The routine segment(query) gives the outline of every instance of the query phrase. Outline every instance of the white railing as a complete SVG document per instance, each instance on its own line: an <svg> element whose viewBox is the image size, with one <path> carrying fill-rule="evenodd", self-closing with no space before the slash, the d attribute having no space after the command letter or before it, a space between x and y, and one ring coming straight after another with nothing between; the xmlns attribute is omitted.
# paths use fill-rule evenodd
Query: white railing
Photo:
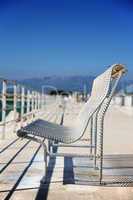
<svg viewBox="0 0 133 200"><path fill-rule="evenodd" d="M6 134L6 127L8 123L13 124L14 127L13 130L15 132L17 131L18 127L22 127L25 123L28 123L39 117L45 113L47 105L53 104L53 103L57 105L57 103L53 97L48 97L48 95L46 95L32 89L28 89L28 88L19 84L15 81L11 81L3 79L0 79L1 88L0 97L0 104L1 102L0 111L1 116L0 125L0 130L1 134L0 135L0 139L4 139ZM12 115L9 119L9 114L11 113L12 110Z"/></svg>

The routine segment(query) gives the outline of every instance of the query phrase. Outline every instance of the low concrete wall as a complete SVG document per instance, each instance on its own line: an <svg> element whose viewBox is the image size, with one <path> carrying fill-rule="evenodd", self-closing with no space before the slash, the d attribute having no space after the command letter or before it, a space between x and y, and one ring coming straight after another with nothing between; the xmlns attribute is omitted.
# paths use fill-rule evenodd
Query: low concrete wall
<svg viewBox="0 0 133 200"><path fill-rule="evenodd" d="M124 96L115 96L113 99L114 104L121 106L124 106L124 99L125 101Z"/></svg>
<svg viewBox="0 0 133 200"><path fill-rule="evenodd" d="M127 95L125 96L115 96L113 99L113 103L120 106L131 107L133 107L133 96L131 95Z"/></svg>
<svg viewBox="0 0 133 200"><path fill-rule="evenodd" d="M133 96L125 96L125 106L132 107L133 105Z"/></svg>

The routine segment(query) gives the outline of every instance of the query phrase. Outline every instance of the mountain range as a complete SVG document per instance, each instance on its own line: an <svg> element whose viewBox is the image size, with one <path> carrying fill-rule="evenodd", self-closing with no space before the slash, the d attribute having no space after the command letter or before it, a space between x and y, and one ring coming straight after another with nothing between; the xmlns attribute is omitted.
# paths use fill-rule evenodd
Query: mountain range
<svg viewBox="0 0 133 200"><path fill-rule="evenodd" d="M43 87L45 91L45 88L49 87L50 89L54 89L54 87L58 89L58 90L73 91L83 91L84 87L85 84L86 86L86 88L89 93L92 86L93 81L95 77L91 76L65 76L46 76L42 78L34 78L21 80L20 83L25 85L29 87L31 87L37 90L39 90Z"/></svg>
<svg viewBox="0 0 133 200"><path fill-rule="evenodd" d="M91 91L93 80L96 78L93 76L86 76L80 75L78 76L45 76L42 78L35 78L25 79L18 82L20 83L36 90L37 90L41 91L43 87L44 89L44 90L49 87L51 91L53 88L54 90L54 87L58 89L58 90L73 91L80 91L80 92L84 90L84 87L86 87L86 89L89 93ZM125 78L123 78L120 82L117 90L121 90L122 88L124 89L128 86L133 84L133 80L129 80Z"/></svg>

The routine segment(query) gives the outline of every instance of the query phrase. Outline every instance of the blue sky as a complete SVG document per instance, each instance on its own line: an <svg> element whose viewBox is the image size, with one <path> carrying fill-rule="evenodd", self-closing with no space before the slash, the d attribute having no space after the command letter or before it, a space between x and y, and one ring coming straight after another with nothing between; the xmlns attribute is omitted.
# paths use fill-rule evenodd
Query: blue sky
<svg viewBox="0 0 133 200"><path fill-rule="evenodd" d="M129 77L132 78L133 72L133 1L129 0L0 0L0 76L14 79L33 77L42 77L46 75L95 75L102 72L109 65L117 62L126 64L129 70Z"/></svg>

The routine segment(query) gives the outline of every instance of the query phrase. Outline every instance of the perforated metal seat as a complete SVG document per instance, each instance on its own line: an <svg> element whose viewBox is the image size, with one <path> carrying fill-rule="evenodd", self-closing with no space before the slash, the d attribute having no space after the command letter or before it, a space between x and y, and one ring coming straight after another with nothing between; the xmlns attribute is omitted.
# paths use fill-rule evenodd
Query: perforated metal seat
<svg viewBox="0 0 133 200"><path fill-rule="evenodd" d="M120 76L125 72L125 69L123 65L119 64L114 64L116 65L113 65L102 74L95 79L93 84L91 96L84 106L80 113L75 121L74 125L70 127L63 126L48 122L44 120L40 120L40 119L33 122L25 127L20 129L16 134L20 137L24 137L27 135L31 135L38 136L43 138L52 140L64 143L72 143L80 139L83 135L87 127L90 120L93 115L102 104L104 101L108 96L111 91L112 83Z"/></svg>
<svg viewBox="0 0 133 200"><path fill-rule="evenodd" d="M18 131L17 134L20 137L24 137L28 134L41 137L44 138L56 141L64 143L70 143L71 140L72 142L72 138L71 136L73 132L75 129L71 127L67 127L60 125L49 122L44 120L39 119L35 121L23 128Z"/></svg>

